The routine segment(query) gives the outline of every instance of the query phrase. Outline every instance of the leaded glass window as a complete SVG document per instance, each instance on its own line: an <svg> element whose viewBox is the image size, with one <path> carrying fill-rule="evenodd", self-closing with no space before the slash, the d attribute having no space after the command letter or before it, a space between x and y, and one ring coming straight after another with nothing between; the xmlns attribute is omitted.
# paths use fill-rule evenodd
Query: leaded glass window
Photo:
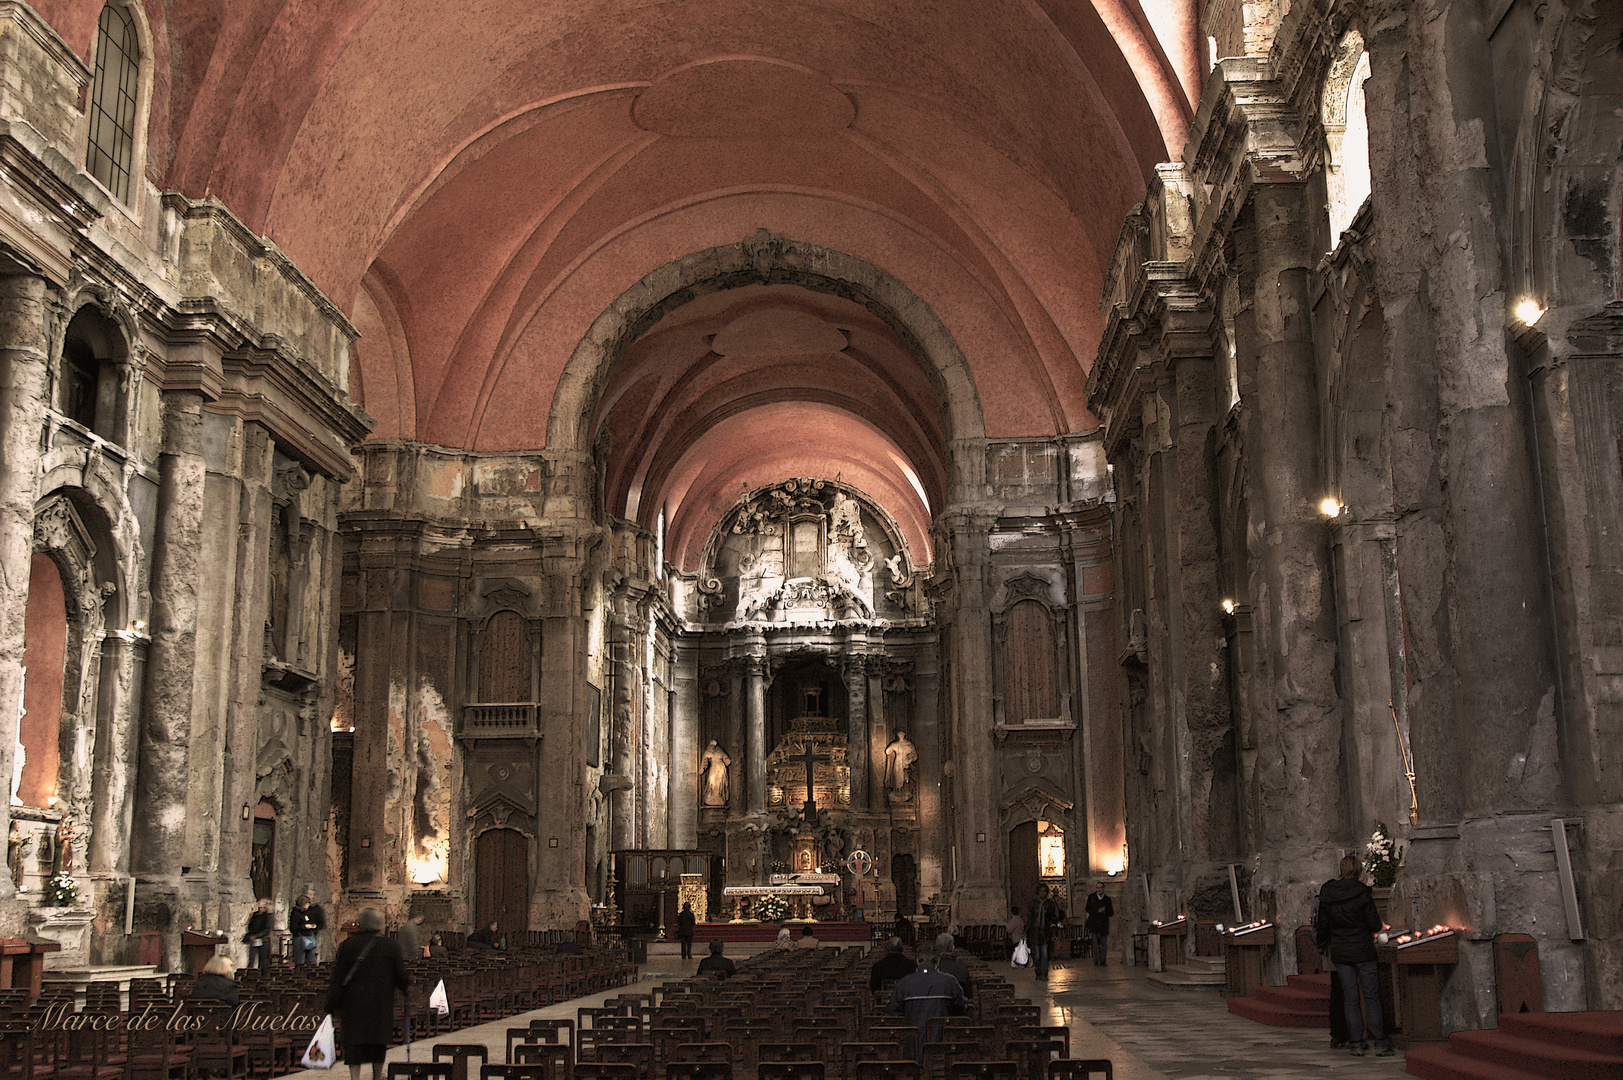
<svg viewBox="0 0 1623 1080"><path fill-rule="evenodd" d="M134 20L125 8L108 4L100 16L95 70L89 107L89 133L86 168L121 201L128 202L134 145L140 53Z"/></svg>

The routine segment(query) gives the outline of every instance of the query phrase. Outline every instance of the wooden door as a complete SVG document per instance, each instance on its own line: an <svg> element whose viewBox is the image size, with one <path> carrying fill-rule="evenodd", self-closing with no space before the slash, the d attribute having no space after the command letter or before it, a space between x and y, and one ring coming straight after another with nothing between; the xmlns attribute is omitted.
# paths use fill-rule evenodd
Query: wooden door
<svg viewBox="0 0 1623 1080"><path fill-rule="evenodd" d="M475 928L482 928L495 921L503 932L528 930L528 838L512 829L492 829L480 835L477 844L477 887Z"/></svg>
<svg viewBox="0 0 1623 1080"><path fill-rule="evenodd" d="M1026 822L1015 827L1009 834L1009 884L1011 905L1018 906L1029 925L1031 910L1040 882L1037 826L1035 822Z"/></svg>

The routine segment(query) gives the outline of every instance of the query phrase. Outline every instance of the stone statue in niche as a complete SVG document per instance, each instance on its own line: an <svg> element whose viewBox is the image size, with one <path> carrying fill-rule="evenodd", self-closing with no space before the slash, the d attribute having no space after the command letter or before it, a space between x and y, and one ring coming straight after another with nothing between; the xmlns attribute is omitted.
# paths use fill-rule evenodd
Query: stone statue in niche
<svg viewBox="0 0 1623 1080"><path fill-rule="evenodd" d="M849 537L854 546L865 546L865 538L861 523L860 505L857 500L842 492L836 490L830 515L830 530L832 535Z"/></svg>
<svg viewBox="0 0 1623 1080"><path fill-rule="evenodd" d="M727 804L729 793L729 778L728 769L732 762L730 757L719 746L716 740L711 739L701 759L701 805L708 807L723 807Z"/></svg>
<svg viewBox="0 0 1623 1080"><path fill-rule="evenodd" d="M905 731L898 731L896 738L885 748L885 784L893 796L899 796L906 790L910 779L910 770L918 758L917 748L907 738Z"/></svg>
<svg viewBox="0 0 1623 1080"><path fill-rule="evenodd" d="M17 821L13 820L10 825L8 837L8 851L7 862L15 889L22 889L24 869L23 859L32 841L32 837L23 837Z"/></svg>
<svg viewBox="0 0 1623 1080"><path fill-rule="evenodd" d="M56 833L56 849L53 861L53 876L62 875L72 876L73 872L73 842L76 836L69 814L63 811Z"/></svg>

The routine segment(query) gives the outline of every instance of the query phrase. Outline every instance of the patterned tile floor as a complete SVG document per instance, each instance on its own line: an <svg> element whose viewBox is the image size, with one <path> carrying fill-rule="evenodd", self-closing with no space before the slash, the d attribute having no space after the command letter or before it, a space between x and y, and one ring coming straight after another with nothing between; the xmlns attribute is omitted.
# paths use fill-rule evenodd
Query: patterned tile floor
<svg viewBox="0 0 1623 1080"><path fill-rule="evenodd" d="M1010 973L1020 993L1050 1010L1044 1023L1070 1026L1073 1057L1111 1057L1117 1080L1288 1080L1292 1078L1378 1078L1384 1080L1406 1077L1401 1050L1394 1058L1354 1057L1344 1050L1331 1051L1327 1029L1275 1028L1229 1013L1223 995L1216 990L1168 990L1146 980L1147 969L1118 966L1095 967L1090 960L1070 961L1051 971L1047 983L1038 983L1027 968Z"/></svg>
<svg viewBox="0 0 1623 1080"><path fill-rule="evenodd" d="M1073 1057L1111 1057L1116 1080L1295 1080L1301 1078L1393 1080L1406 1076L1401 1052L1393 1058L1357 1057L1329 1049L1327 1029L1271 1028L1228 1012L1223 996L1215 990L1171 991L1147 981L1145 968L1099 967L1084 959L1053 968L1047 983L1037 983L1029 968L1008 971L1020 994L1048 1009L1043 1022L1070 1026ZM435 1042L482 1043L492 1048L491 1061L502 1061L506 1028L524 1026L532 1017L575 1016L578 1007L599 1004L615 992L579 999L494 1023L466 1029L437 1040L418 1041L411 1048L412 1060L430 1060ZM644 985L687 974L695 963L657 955L643 971ZM341 1066L337 1071L311 1071L292 1074L301 1080L321 1080L348 1074ZM406 1061L405 1047L392 1048L389 1060Z"/></svg>

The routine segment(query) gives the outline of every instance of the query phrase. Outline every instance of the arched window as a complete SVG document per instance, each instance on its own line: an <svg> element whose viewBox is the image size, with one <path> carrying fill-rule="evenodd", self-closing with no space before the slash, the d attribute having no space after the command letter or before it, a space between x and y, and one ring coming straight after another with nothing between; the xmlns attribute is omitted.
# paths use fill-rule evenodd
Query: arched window
<svg viewBox="0 0 1623 1080"><path fill-rule="evenodd" d="M130 175L133 167L139 83L140 49L134 17L122 6L107 4L100 17L92 91L88 110L89 126L86 169L122 202L129 202Z"/></svg>
<svg viewBox="0 0 1623 1080"><path fill-rule="evenodd" d="M123 443L122 416L124 402L118 369L119 361L128 355L124 337L117 324L92 307L84 307L74 315L65 334L54 402L59 412L110 442Z"/></svg>
<svg viewBox="0 0 1623 1080"><path fill-rule="evenodd" d="M1326 181L1331 247L1335 245L1371 192L1368 132L1364 85L1370 74L1370 60L1358 33L1349 33L1341 42L1326 78L1322 99L1322 111L1327 143Z"/></svg>

